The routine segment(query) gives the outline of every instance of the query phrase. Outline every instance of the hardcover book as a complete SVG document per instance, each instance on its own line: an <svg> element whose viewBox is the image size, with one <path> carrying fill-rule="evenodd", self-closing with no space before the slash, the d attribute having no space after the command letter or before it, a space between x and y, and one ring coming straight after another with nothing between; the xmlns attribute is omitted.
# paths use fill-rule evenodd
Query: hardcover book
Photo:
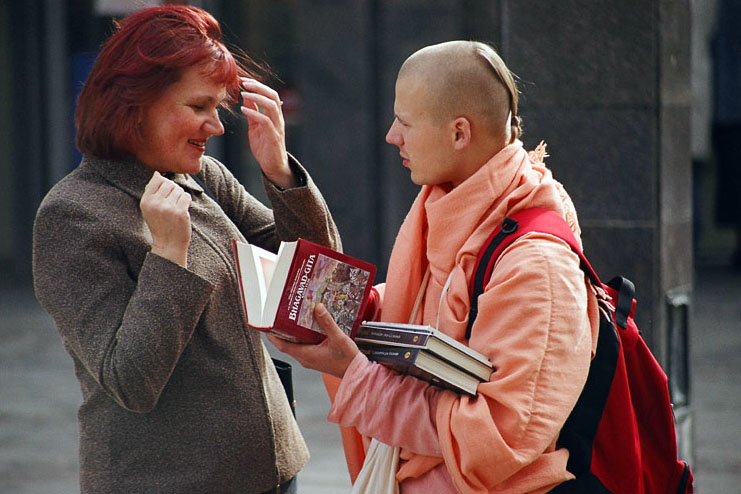
<svg viewBox="0 0 741 494"><path fill-rule="evenodd" d="M364 321L360 326L355 337L355 341L359 346L367 344L374 345L385 345L401 347L417 348L433 354L439 358L471 374L480 380L487 382L494 369L492 365L485 356L449 336L430 326L398 323Z"/></svg>
<svg viewBox="0 0 741 494"><path fill-rule="evenodd" d="M481 380L470 374L458 368L419 348L399 346L362 344L359 348L362 353L366 355L369 360L377 362L400 373L408 374L431 383L431 384L452 390L461 393L476 395L477 387Z"/></svg>
<svg viewBox="0 0 741 494"><path fill-rule="evenodd" d="M241 297L246 323L251 328L271 333L294 342L317 343L325 338L321 328L313 315L316 304L323 303L341 329L352 338L362 319L376 272L374 265L303 239L292 242L281 242L277 255L250 243L233 240L234 253Z"/></svg>

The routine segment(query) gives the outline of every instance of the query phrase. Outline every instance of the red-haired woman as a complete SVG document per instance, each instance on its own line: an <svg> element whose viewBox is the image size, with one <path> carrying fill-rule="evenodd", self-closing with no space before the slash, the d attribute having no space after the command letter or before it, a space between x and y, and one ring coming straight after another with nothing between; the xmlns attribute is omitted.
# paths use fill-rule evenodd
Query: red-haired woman
<svg viewBox="0 0 741 494"><path fill-rule="evenodd" d="M244 239L274 251L280 242L303 237L339 250L340 240L327 206L306 171L285 150L284 121L277 93L256 80L248 59L238 63L222 42L219 24L210 14L194 7L172 6L144 9L122 20L104 46L85 84L77 106L77 145L83 156L80 166L51 189L38 211L34 228L34 279L37 298L52 317L73 360L84 399L79 411L81 489L83 493L233 493L296 492L294 478L308 459L308 451L293 416L278 377L259 335L245 329L231 251L231 238ZM204 155L207 139L225 132L217 111L239 102L249 124L248 141L261 170L272 211L250 195L221 162ZM192 176L197 175L217 200L213 201Z"/></svg>

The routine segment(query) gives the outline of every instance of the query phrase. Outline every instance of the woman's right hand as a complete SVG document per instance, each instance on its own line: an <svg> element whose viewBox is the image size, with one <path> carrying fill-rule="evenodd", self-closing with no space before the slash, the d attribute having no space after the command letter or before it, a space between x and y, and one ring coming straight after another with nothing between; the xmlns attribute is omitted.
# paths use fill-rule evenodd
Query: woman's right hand
<svg viewBox="0 0 741 494"><path fill-rule="evenodd" d="M178 264L183 267L187 267L187 253L191 237L191 226L189 212L189 207L191 203L191 196L174 182L164 177L159 172L155 172L147 185L140 201L140 207L143 218L150 230L152 237L152 247L151 252Z"/></svg>

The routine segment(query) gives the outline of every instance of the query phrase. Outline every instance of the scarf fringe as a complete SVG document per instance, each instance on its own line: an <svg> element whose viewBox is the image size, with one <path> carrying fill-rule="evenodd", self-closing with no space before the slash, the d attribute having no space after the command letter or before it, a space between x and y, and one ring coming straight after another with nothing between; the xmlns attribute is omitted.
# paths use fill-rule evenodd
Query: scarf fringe
<svg viewBox="0 0 741 494"><path fill-rule="evenodd" d="M537 147L533 150L528 152L529 157L533 163L544 163L545 158L549 156L546 151L547 144L542 140L541 140Z"/></svg>

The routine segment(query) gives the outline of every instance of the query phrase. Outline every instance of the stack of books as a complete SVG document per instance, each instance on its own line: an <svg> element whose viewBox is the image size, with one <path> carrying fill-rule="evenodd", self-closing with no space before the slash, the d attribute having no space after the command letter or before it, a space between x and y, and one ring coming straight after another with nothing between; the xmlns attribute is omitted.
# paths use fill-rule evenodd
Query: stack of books
<svg viewBox="0 0 741 494"><path fill-rule="evenodd" d="M398 323L364 321L358 329L354 339L359 348L370 360L382 364L399 372L412 375L436 385L462 393L476 395L478 384L489 380L494 368L485 356L430 326Z"/></svg>

